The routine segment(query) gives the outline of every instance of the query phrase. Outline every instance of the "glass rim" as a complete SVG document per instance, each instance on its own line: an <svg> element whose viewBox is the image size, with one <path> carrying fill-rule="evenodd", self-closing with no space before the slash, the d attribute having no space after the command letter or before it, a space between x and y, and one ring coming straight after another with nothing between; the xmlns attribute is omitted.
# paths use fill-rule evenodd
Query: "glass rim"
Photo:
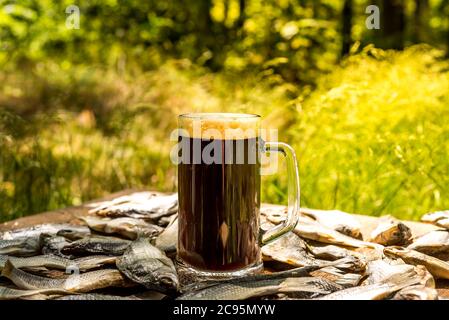
<svg viewBox="0 0 449 320"><path fill-rule="evenodd" d="M214 112L195 112L191 113L187 113L181 114L178 117L181 119L185 118L186 119L195 119L199 120L203 119L208 120L208 119L217 120L229 120L252 119L257 119L261 118L261 116L257 114L245 113L228 113L222 112L224 113Z"/></svg>

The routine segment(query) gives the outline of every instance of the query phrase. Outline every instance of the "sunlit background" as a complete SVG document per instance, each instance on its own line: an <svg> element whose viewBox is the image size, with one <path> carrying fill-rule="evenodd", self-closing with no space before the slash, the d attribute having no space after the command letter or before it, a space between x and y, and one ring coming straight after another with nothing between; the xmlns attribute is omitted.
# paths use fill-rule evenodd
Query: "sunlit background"
<svg viewBox="0 0 449 320"><path fill-rule="evenodd" d="M125 188L140 188L176 191L175 167L169 162L169 134L176 126L178 113L197 111L233 111L259 113L266 119L266 124L279 129L279 139L294 145L299 158L303 206L377 215L389 214L412 220L426 212L449 208L449 62L449 0L321 0L196 0L174 1L109 0L75 1L33 0L10 1L0 0L0 221L43 211L73 205ZM266 202L286 203L285 167L278 174L264 178L262 200ZM380 29L366 29L367 6L373 4L380 8ZM74 18L67 8L71 5L79 6L79 29L69 27Z"/></svg>

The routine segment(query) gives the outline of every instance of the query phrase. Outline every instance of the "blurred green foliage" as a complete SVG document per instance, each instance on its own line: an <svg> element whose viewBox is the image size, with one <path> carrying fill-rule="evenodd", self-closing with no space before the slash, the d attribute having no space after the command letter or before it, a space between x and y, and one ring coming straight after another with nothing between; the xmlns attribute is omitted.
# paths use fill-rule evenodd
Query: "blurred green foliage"
<svg viewBox="0 0 449 320"><path fill-rule="evenodd" d="M342 11L344 0L214 0L158 1L116 0L80 2L80 29L67 29L65 8L73 1L33 0L10 1L0 0L0 221L83 202L124 188L145 188L176 191L175 169L169 161L169 134L176 126L177 114L194 111L227 111L260 113L266 125L280 130L279 139L292 144L299 155L303 206L329 209L333 208L372 215L391 214L404 218L416 219L424 212L449 208L447 193L448 175L449 67L444 55L449 43L449 0L431 0L419 13L422 26L417 33L417 1L401 1L407 23L401 31L405 51L378 50L389 46L383 31L365 29L367 0L351 0L351 53L342 59ZM285 167L277 175L264 177L262 201L286 203ZM418 42L426 42L432 45L408 46ZM375 0L381 7L388 2Z"/></svg>

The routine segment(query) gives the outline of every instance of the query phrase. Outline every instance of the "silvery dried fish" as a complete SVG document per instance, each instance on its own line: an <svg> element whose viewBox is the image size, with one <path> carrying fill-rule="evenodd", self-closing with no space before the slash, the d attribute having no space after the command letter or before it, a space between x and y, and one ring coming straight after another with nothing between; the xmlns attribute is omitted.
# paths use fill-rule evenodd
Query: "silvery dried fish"
<svg viewBox="0 0 449 320"><path fill-rule="evenodd" d="M38 239L41 234L55 235L60 232L69 236L75 234L79 237L84 237L89 235L90 231L87 227L83 226L79 226L67 224L42 224L31 227L19 229L2 233L0 235L0 239L9 240L20 238L34 238Z"/></svg>
<svg viewBox="0 0 449 320"><path fill-rule="evenodd" d="M376 228L372 231L370 241L376 243L386 246L397 245L404 245L409 244L412 236L410 228L403 223L391 216L385 216L380 219Z"/></svg>
<svg viewBox="0 0 449 320"><path fill-rule="evenodd" d="M71 260L56 256L52 255L44 255L29 257L16 257L0 255L0 270L2 270L6 263L6 261L10 260L16 268L22 269L26 269L40 267L44 267L64 270L71 264L75 264Z"/></svg>
<svg viewBox="0 0 449 320"><path fill-rule="evenodd" d="M186 293L177 298L179 300L243 300L251 298L282 293L301 293L305 292L315 294L326 294L342 288L330 281L324 279L312 277L296 277L294 278L280 278L270 279L233 281L220 283L195 291Z"/></svg>
<svg viewBox="0 0 449 320"><path fill-rule="evenodd" d="M164 252L154 246L145 238L140 238L131 244L122 257L118 258L117 263L117 268L130 279L135 282L144 285L146 288L164 292L176 291L179 284L177 273L174 265L171 259L166 256Z"/></svg>
<svg viewBox="0 0 449 320"><path fill-rule="evenodd" d="M0 255L23 256L28 256L35 255L40 253L41 247L39 239L33 237L29 238L23 237L18 237L11 240L0 240Z"/></svg>
<svg viewBox="0 0 449 320"><path fill-rule="evenodd" d="M44 255L29 257L23 257L1 256L0 254L0 271L2 270L7 260L10 260L13 265L17 268L32 272L34 274L44 275L48 277L57 278L65 277L72 272L83 272L101 267L107 265L115 265L116 261L116 256L90 256L79 258L74 260L52 255ZM61 273L54 270L63 270Z"/></svg>
<svg viewBox="0 0 449 320"><path fill-rule="evenodd" d="M300 213L311 217L324 226L344 234L351 237L358 239L362 239L361 226L359 222L355 217L348 213L342 211L336 210L318 210L302 208Z"/></svg>
<svg viewBox="0 0 449 320"><path fill-rule="evenodd" d="M386 247L384 250L385 255L401 259L408 264L417 265L424 265L427 269L434 277L439 278L449 279L449 263L436 258L411 249L399 247Z"/></svg>
<svg viewBox="0 0 449 320"><path fill-rule="evenodd" d="M159 218L173 214L177 211L178 203L177 194L167 195L159 195L146 192L141 193L135 193L128 196L121 197L105 203L100 204L99 206L89 211L90 214L96 214L101 216L116 217L122 217L126 216L134 218L140 218L152 220L158 220Z"/></svg>
<svg viewBox="0 0 449 320"><path fill-rule="evenodd" d="M157 236L163 229L156 225L148 223L140 219L125 217L112 219L108 218L101 218L94 216L83 216L85 217L80 217L91 229L101 233L110 234L118 234L126 238L133 240L137 238L139 234L140 235L151 238Z"/></svg>
<svg viewBox="0 0 449 320"><path fill-rule="evenodd" d="M111 269L100 270L79 274L73 274L67 278L59 279L53 279L34 275L18 269L8 260L3 269L1 274L12 281L19 288L28 290L45 289L57 289L72 292L87 292L108 287L120 287L128 285L127 284L126 280L119 271Z"/></svg>
<svg viewBox="0 0 449 320"><path fill-rule="evenodd" d="M447 211L440 211L426 214L422 216L421 221L424 222L431 223L443 228L448 229L449 229L449 210L445 210Z"/></svg>
<svg viewBox="0 0 449 320"><path fill-rule="evenodd" d="M30 298L34 296L40 299L46 299L49 295L53 295L57 294L59 295L64 294L68 294L67 290L59 289L47 289L27 290L23 290L15 289L7 287L0 287L0 300L12 300Z"/></svg>
<svg viewBox="0 0 449 320"><path fill-rule="evenodd" d="M265 273L259 274L252 274L226 280L227 283L232 283L236 282L238 283L243 281L247 282L265 280L282 279L294 277L303 277L307 276L313 272L318 270L323 267L316 265L308 265L310 266L299 267L282 271L266 274ZM204 278L199 281L191 281L187 283L183 282L184 283L180 291L184 293L187 293L191 291L196 291L204 289L208 287L223 283L221 280L217 281L216 278ZM337 265L342 263L342 261L327 263L326 267ZM177 265L179 274L181 275L180 269L180 265Z"/></svg>
<svg viewBox="0 0 449 320"><path fill-rule="evenodd" d="M69 300L73 301L77 300L86 301L109 300L141 300L137 298L132 296L116 296L103 294L91 293L89 294L68 295L57 298L54 300Z"/></svg>
<svg viewBox="0 0 449 320"><path fill-rule="evenodd" d="M372 261L368 262L365 274L367 275L367 278L364 280L363 285L370 285L378 283L381 283L390 277L401 274L409 272L413 272L415 266L406 264L398 264L394 265L390 264L383 260L378 260L376 261Z"/></svg>

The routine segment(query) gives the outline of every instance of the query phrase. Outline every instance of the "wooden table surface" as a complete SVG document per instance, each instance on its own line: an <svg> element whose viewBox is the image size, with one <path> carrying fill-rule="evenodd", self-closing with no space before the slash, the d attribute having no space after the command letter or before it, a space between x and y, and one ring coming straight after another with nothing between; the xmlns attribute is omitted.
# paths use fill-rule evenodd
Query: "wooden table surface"
<svg viewBox="0 0 449 320"><path fill-rule="evenodd" d="M131 189L111 194L101 199L94 200L80 206L71 207L37 214L17 219L0 224L0 232L13 230L20 228L28 227L39 224L48 223L66 223L79 224L83 223L78 218L79 216L86 215L89 209L89 204L108 200L142 190L135 190ZM364 239L368 238L371 232L376 226L379 218L375 217L354 214L354 216L360 223L362 227L362 232ZM417 237L430 231L440 229L437 227L430 224L426 224L412 221L403 221L412 231L413 236ZM438 293L443 297L449 298L449 281L444 281L438 280L437 283ZM281 206L269 204L263 204L263 206L272 207L281 207Z"/></svg>

